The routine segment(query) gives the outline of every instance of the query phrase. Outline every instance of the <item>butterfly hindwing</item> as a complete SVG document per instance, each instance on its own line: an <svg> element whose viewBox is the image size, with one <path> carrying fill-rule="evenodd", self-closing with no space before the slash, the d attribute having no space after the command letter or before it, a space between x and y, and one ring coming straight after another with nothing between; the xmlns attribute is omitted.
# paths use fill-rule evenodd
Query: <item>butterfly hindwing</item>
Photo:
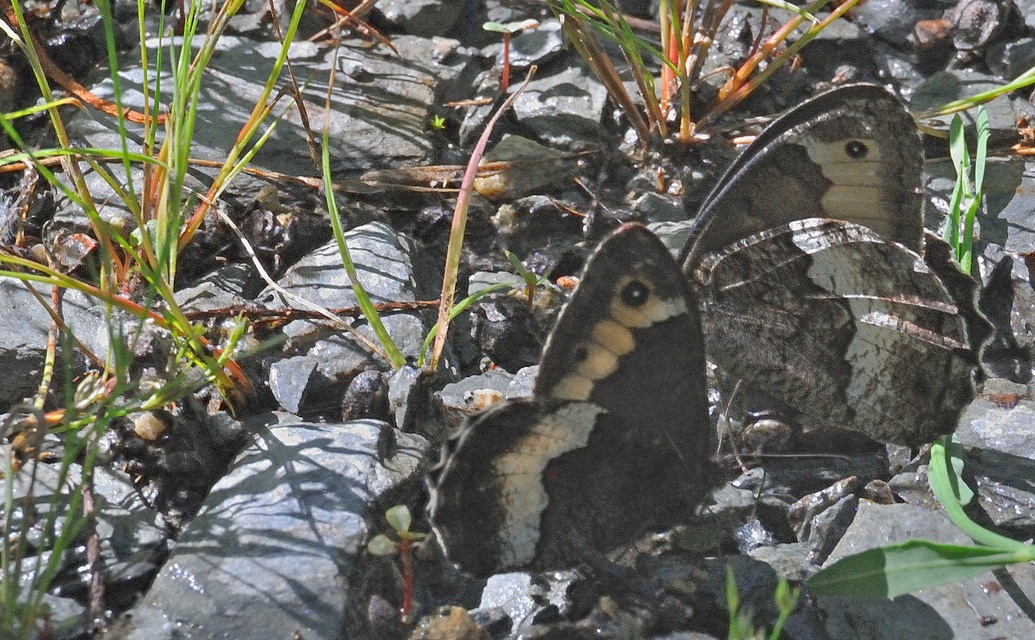
<svg viewBox="0 0 1035 640"><path fill-rule="evenodd" d="M810 219L767 230L708 255L695 272L702 301L707 351L719 367L813 416L821 416L824 424L862 431L879 440L916 446L955 429L960 413L973 398L973 376L978 362L969 344L966 325L942 280L918 255L901 245L887 242L865 227L834 220ZM949 384L945 381L963 381L967 384Z"/></svg>
<svg viewBox="0 0 1035 640"><path fill-rule="evenodd" d="M688 283L662 243L642 226L626 225L607 238L589 260L580 285L561 314L545 348L533 398L506 402L476 417L467 425L433 492L431 519L448 557L470 573L480 576L519 566L542 569L572 566L580 560L580 546L607 553L650 531L662 529L688 517L709 486L709 434L700 323Z"/></svg>

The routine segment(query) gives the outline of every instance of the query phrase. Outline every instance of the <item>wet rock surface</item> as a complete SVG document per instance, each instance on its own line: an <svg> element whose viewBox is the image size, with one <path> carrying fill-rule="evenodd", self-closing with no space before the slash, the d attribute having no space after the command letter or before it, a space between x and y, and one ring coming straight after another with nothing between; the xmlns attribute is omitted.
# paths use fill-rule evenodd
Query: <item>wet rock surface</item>
<svg viewBox="0 0 1035 640"><path fill-rule="evenodd" d="M306 125L318 132L328 114L330 155L352 263L408 365L394 370L369 344L377 339L361 315L317 188L243 174L228 188L182 267L175 300L214 330L244 312L257 319L245 342L260 354L245 365L259 396L236 417L218 410L218 395L198 379L176 411L129 416L103 433L93 481L99 559L112 638L501 638L725 638L727 569L757 627L776 621L773 595L779 576L799 583L839 558L884 543L920 538L971 544L942 514L927 484L926 458L904 450L842 440L816 458L748 458L749 469L731 463L707 506L685 528L646 539L615 563L544 575L517 572L474 581L450 567L428 540L414 550L412 585L402 569L403 556L375 557L365 547L376 532L399 538L384 517L394 504L411 507L414 532L427 533L425 476L464 419L500 398L529 397L542 344L565 294L556 277L574 274L600 235L623 220L644 220L675 253L683 245L696 204L734 152L726 145L712 157L692 149L643 152L599 81L560 36L560 25L540 7L450 2L379 2L370 23L387 33L395 51L358 36L293 44L293 73L304 79L305 117L285 98L274 109L284 115L251 166L289 176L317 176ZM870 0L803 50L801 69L784 72L721 124L737 127L745 117L776 112L837 79L892 83L916 112L984 90L1025 70L1034 58L1031 3L962 2L953 9L927 3ZM989 164L979 225L978 270L986 285L981 305L998 330L985 355L989 378L958 429L983 521L1002 534L1029 541L1035 531L1035 397L1031 388L1035 296L1029 271L1035 241L1030 165L1016 156ZM1029 564L1016 566L884 602L805 595L784 628L783 638L1035 638L1035 580ZM454 194L412 189L442 186L437 177L388 187L373 170L462 165L499 99L503 46L480 23L528 18L542 23L511 41L512 87L534 63L540 69L490 142L511 173L501 184L477 184L458 290L473 294L494 283L516 288L479 299L453 327L441 371L423 374L415 365L435 315L416 303L437 298ZM81 459L63 477L56 470L68 436L49 435L40 446L52 459L14 477L14 520L33 522L22 532L41 564L21 576L26 591L52 561L57 575L45 597L59 639L88 637L88 528L60 555L53 544L77 514L60 510L81 487ZM279 53L263 3L249 3L233 20L237 33L220 39L206 83L191 155L212 162L225 160ZM46 359L50 316L20 281L0 277L0 364L0 411L11 411L35 394ZM75 377L104 361L110 345L104 308L87 295L66 292L62 316L82 345L58 345ZM58 192L46 225L16 208L17 188L4 184L0 221L24 217L43 242L91 227L80 207ZM938 230L956 177L943 143L928 140L927 227ZM165 376L168 345L149 322L117 322L140 358L141 380ZM739 8L716 37L715 67L748 53L761 12ZM69 119L69 132L79 147L118 148L122 145L109 117L87 108ZM1016 142L1018 118L1035 114L1027 97L1017 92L987 104L994 141ZM137 224L109 184L88 170L86 178L103 220L123 229ZM140 55L128 52L120 66L124 106L142 109ZM514 251L526 268L552 278L529 299L501 250ZM216 169L198 166L187 175L185 187L204 194ZM501 153L513 144L541 146L531 160ZM266 272L261 274L226 219L236 223ZM97 96L112 98L113 82L105 78L87 84ZM767 416L741 420L734 410L731 421L761 428L774 426ZM398 615L409 590L414 598L406 621ZM326 78L337 72L325 115ZM720 80L708 80L699 93L713 95ZM138 166L126 179L142 182Z"/></svg>

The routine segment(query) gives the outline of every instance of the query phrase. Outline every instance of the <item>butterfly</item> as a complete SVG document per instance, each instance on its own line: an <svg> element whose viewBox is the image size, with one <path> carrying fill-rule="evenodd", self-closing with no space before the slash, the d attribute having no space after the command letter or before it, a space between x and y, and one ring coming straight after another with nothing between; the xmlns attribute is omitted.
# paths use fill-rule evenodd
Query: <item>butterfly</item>
<svg viewBox="0 0 1035 640"><path fill-rule="evenodd" d="M666 529L689 516L711 486L710 439L703 345L697 307L688 283L665 246L642 225L624 225L603 240L587 262L580 284L564 307L546 343L532 398L501 402L475 418L464 429L433 490L430 508L431 521L448 558L472 575L483 576L514 568L553 569L579 565L584 548L605 554L651 532Z"/></svg>
<svg viewBox="0 0 1035 640"><path fill-rule="evenodd" d="M913 119L894 95L877 85L859 84L838 88L813 98L772 123L735 162L702 205L679 259L700 300L708 357L724 372L800 411L810 425L858 430L880 441L915 446L955 430L961 413L973 398L981 347L992 331L975 306L977 283L957 267L945 242L924 233L922 182L923 152Z"/></svg>

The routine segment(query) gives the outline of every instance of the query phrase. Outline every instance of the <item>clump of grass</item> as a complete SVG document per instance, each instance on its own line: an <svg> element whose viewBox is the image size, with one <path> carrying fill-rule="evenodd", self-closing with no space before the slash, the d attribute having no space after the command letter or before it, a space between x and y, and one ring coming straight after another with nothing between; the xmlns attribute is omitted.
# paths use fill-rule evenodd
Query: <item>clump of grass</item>
<svg viewBox="0 0 1035 640"><path fill-rule="evenodd" d="M81 96L109 116L122 141L119 149L77 149L67 132L62 108L78 101L56 98L50 79L66 80L51 64L29 30L20 0L0 0L7 19L0 27L26 57L42 96L42 105L0 116L0 124L21 151L0 160L0 167L31 167L85 214L96 242L97 272L85 278L4 248L0 250L0 276L19 279L39 291L40 284L54 292L50 300L38 295L54 317L44 374L28 409L10 414L6 431L20 447L3 444L3 545L0 549L0 637L25 638L52 627L43 598L70 548L86 539L90 574L90 619L104 620L104 572L97 549L92 480L98 459L100 437L115 422L138 412L170 407L206 382L216 383L230 408L250 401L251 384L233 358L245 326L240 322L216 344L189 320L172 295L182 251L192 240L211 206L262 145L272 129L268 122L278 99L273 94L306 4L296 4L263 92L205 194L193 193L186 183L204 75L218 40L244 0L230 0L210 10L191 2L184 15L182 41L162 40L151 50L143 40L145 4L139 5L141 90L145 99L142 113L125 109L110 0L95 2L104 21L113 98L109 103ZM81 347L60 320L60 292L71 289L87 294L104 306L109 320L109 353L93 355L94 368L77 387L70 384L76 372L68 357L61 369L56 347L63 343L65 355ZM164 330L171 340L169 379L155 388L141 389L136 378L134 346L146 323ZM49 502L45 523L38 522L32 488L22 499L15 499L15 482L33 487L40 443L47 431L60 437L57 492L38 498ZM133 218L135 232L108 223L84 176L88 170L98 174ZM40 111L48 115L56 145L49 149L31 149L20 137L14 121ZM172 87L163 87L158 77L167 60L172 69ZM53 409L53 386L63 389L64 406ZM37 530L47 533L41 540L26 535ZM201 11L206 11L207 26L203 28ZM201 370L201 382L190 370Z"/></svg>
<svg viewBox="0 0 1035 640"><path fill-rule="evenodd" d="M845 14L859 0L850 0L836 6L823 21L812 15L827 4L827 0L819 0L803 8L778 0L760 0L763 4L790 12L792 16L765 41L756 41L753 52L738 69L717 70L730 76L719 92L718 101L697 117L691 111L691 93L705 75L704 66L712 41L733 3L725 0L686 1L661 0L659 7L661 42L659 49L637 34L616 5L606 0L550 0L550 8L561 19L565 34L619 105L644 144L656 137L669 138L668 113L677 108L679 125L675 138L682 143L691 142L698 124L735 106L775 72L794 58L796 53L832 22ZM643 114L625 87L619 70L597 40L597 34L615 43L621 50L644 105ZM789 43L790 38L806 20L813 24L794 41ZM660 87L656 85L651 66L656 61L661 63Z"/></svg>
<svg viewBox="0 0 1035 640"><path fill-rule="evenodd" d="M971 273L973 266L973 249L975 220L982 203L984 171L987 159L987 144L990 133L987 113L983 106L977 108L976 123L976 148L973 163L965 140L963 120L957 113L950 124L949 140L950 155L956 170L957 176L949 207L943 239L955 249L955 257L965 272Z"/></svg>

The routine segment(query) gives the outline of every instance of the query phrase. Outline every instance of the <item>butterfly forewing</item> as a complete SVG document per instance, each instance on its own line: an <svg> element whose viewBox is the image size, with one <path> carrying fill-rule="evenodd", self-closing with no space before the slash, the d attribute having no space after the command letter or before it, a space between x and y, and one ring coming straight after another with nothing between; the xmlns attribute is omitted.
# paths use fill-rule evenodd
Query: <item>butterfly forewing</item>
<svg viewBox="0 0 1035 640"><path fill-rule="evenodd" d="M973 397L980 349L991 330L976 308L976 283L952 264L947 249L937 242L923 243L922 148L912 117L889 91L871 84L839 87L803 103L770 125L730 168L701 208L680 258L683 270L695 283L705 308L706 351L722 370L809 416L813 426L853 428L881 440L914 444L954 430L962 407ZM916 255L924 255L930 269Z"/></svg>
<svg viewBox="0 0 1035 640"><path fill-rule="evenodd" d="M717 251L739 239L794 220L810 218L832 218L854 222L874 229L878 234L920 252L923 237L921 180L923 163L922 149L914 121L895 96L879 86L860 84L843 87L817 96L772 123L741 155L719 182L700 209L680 260L687 272L707 253Z"/></svg>

